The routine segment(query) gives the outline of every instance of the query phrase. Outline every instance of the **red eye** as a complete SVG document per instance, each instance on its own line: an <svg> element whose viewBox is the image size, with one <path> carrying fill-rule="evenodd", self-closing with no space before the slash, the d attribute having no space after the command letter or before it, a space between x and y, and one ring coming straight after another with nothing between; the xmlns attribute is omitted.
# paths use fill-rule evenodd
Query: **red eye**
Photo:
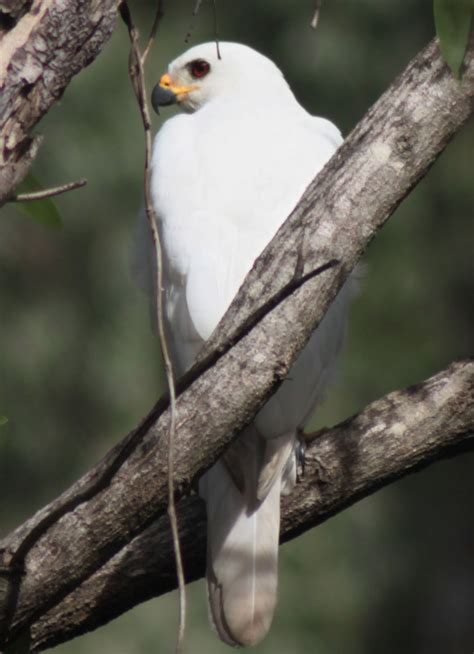
<svg viewBox="0 0 474 654"><path fill-rule="evenodd" d="M208 62L204 60L196 60L189 63L189 68L191 75L195 78L201 78L207 75L210 70L210 66Z"/></svg>

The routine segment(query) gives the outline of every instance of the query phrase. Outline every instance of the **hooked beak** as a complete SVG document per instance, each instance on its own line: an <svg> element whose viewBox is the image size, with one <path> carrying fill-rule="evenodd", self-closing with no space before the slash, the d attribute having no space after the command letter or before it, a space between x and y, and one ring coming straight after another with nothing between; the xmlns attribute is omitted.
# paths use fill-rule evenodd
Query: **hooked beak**
<svg viewBox="0 0 474 654"><path fill-rule="evenodd" d="M181 101L187 96L187 94L196 89L197 85L184 86L180 86L173 83L169 74L164 74L160 79L159 83L155 86L152 92L151 101L153 108L158 115L159 113L159 107L171 105Z"/></svg>

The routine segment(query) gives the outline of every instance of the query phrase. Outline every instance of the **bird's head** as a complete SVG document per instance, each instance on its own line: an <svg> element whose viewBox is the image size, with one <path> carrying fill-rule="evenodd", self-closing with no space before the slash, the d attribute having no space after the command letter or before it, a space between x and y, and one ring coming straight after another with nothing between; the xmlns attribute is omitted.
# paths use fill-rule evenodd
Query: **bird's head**
<svg viewBox="0 0 474 654"><path fill-rule="evenodd" d="M167 73L162 76L152 92L152 104L156 112L162 106L178 103L184 111L194 112L207 103L217 98L227 97L233 99L245 96L256 100L271 92L273 98L277 89L288 93L289 89L280 71L271 60L249 47L241 44L222 42L217 49L215 41L193 47L177 58L169 65Z"/></svg>

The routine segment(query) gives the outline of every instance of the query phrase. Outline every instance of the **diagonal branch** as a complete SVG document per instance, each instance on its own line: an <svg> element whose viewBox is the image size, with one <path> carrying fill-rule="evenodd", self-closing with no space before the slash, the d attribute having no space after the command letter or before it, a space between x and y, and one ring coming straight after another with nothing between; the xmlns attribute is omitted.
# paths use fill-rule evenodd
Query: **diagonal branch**
<svg viewBox="0 0 474 654"><path fill-rule="evenodd" d="M403 390L394 392L372 403L357 415L329 430L310 444L307 451L305 473L292 494L282 500L282 542L291 539L355 502L393 481L433 462L474 447L474 361L461 361L424 382ZM174 589L176 585L173 549L168 520L163 517L133 540L96 573L33 626L32 639L34 650L41 650L97 628L139 603ZM185 567L188 582L203 576L205 564L206 523L204 505L197 497L183 499L178 506Z"/></svg>
<svg viewBox="0 0 474 654"><path fill-rule="evenodd" d="M335 258L343 263L308 281L277 306L210 368L191 382L177 399L175 486L177 498L189 492L195 479L215 460L280 383L347 276L375 234L471 114L474 89L474 61L472 48L467 56L463 84L459 84L442 61L436 43L431 43L418 55L367 114L309 188L279 233L260 257L206 350L223 349L234 329L294 279ZM0 622L3 626L5 643L10 641L24 628L33 623L94 573L135 536L167 510L166 439L170 418L163 400L128 437L68 491L1 542L3 576L0 580Z"/></svg>

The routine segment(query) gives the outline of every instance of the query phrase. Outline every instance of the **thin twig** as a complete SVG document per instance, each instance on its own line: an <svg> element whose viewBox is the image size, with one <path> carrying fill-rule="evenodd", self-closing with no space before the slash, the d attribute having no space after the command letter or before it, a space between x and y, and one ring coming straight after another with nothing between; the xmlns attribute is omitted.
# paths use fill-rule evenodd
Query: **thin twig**
<svg viewBox="0 0 474 654"><path fill-rule="evenodd" d="M145 51L142 56L138 42L139 32L133 23L127 3L123 1L120 7L122 17L127 26L131 42L131 50L129 72L141 114L145 136L145 164L144 177L145 207L152 238L154 250L157 258L156 275L157 303L157 325L170 399L170 425L168 435L168 511L171 527L175 557L179 591L179 625L176 646L176 654L180 654L183 648L186 613L186 597L184 573L181 552L174 494L174 473L173 446L176 427L176 391L172 364L165 333L163 298L163 261L161 244L151 194L151 161L152 141L150 117L147 101L146 83L144 73L144 64L157 30L162 12L162 5L159 1L154 22Z"/></svg>
<svg viewBox="0 0 474 654"><path fill-rule="evenodd" d="M153 24L151 29L146 46L142 54L141 58L142 66L144 67L149 53L154 42L159 25L163 16L163 4L164 0L157 0L157 5L154 19Z"/></svg>
<svg viewBox="0 0 474 654"><path fill-rule="evenodd" d="M315 0L315 7L314 11L313 16L310 23L311 28L316 29L318 25L322 3L322 0Z"/></svg>
<svg viewBox="0 0 474 654"><path fill-rule="evenodd" d="M217 56L219 60L221 59L221 55L219 41L218 17L217 12L217 3L216 5L217 0L212 0L212 7L214 23L214 35L216 46Z"/></svg>
<svg viewBox="0 0 474 654"><path fill-rule="evenodd" d="M88 183L86 179L68 183L57 187L24 193L18 194L11 198L10 202L24 202L40 200L59 195L84 186Z"/></svg>

